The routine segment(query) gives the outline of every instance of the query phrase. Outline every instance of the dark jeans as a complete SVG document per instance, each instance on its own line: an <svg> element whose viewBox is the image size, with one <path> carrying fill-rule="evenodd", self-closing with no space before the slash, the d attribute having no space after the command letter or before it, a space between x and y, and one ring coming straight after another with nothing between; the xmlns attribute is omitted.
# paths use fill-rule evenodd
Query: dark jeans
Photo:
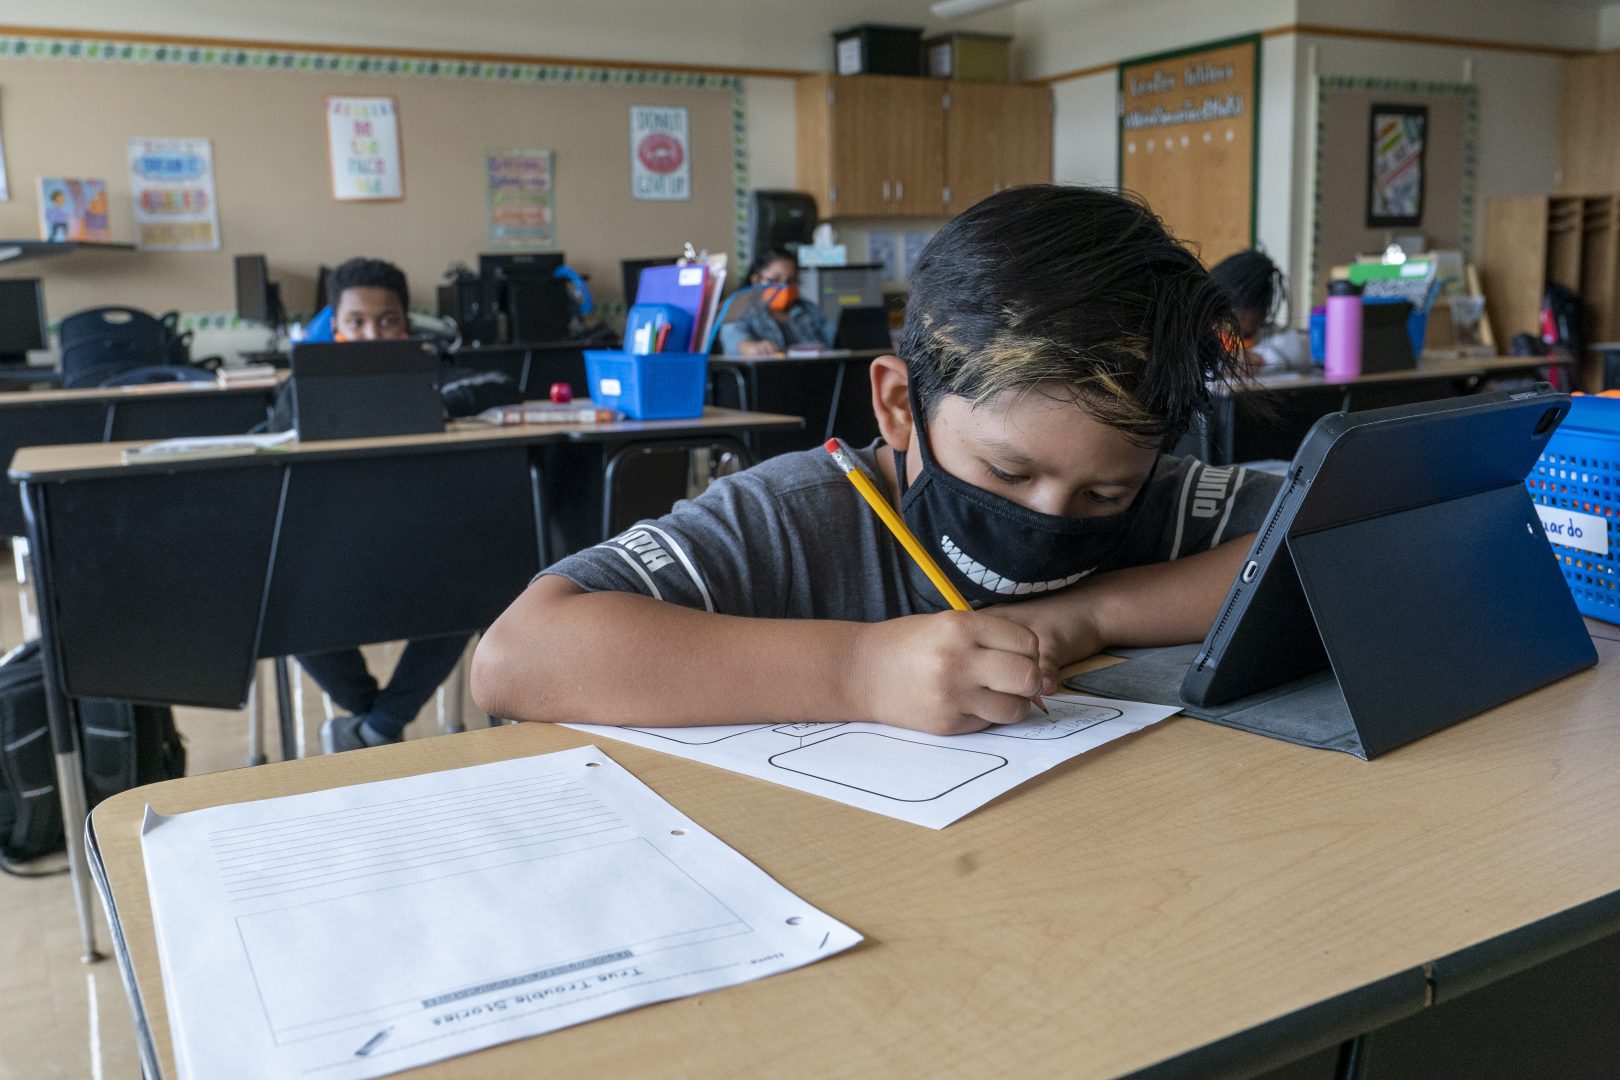
<svg viewBox="0 0 1620 1080"><path fill-rule="evenodd" d="M365 715L369 726L380 735L391 738L398 737L456 666L470 637L458 635L408 641L387 686L381 688L368 670L359 648L298 656L299 663L340 708L356 716Z"/></svg>

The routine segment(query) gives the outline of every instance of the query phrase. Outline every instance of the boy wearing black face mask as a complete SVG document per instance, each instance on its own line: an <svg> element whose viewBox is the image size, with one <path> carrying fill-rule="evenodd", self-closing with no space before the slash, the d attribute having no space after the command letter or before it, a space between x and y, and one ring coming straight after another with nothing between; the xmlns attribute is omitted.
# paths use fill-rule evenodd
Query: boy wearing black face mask
<svg viewBox="0 0 1620 1080"><path fill-rule="evenodd" d="M473 694L491 714L532 720L681 725L866 719L948 735L1024 719L1031 694L1054 691L1058 668L1111 645L1163 645L1202 639L1278 486L1278 479L1163 454L1208 401L1211 382L1237 377L1234 319L1222 291L1145 206L1108 191L1040 185L1000 192L953 219L930 243L916 266L899 353L872 363L872 399L883 440L853 453L971 603L973 612L952 612L822 450L782 456L721 482L669 514L561 562L542 574L486 634L474 662Z"/></svg>

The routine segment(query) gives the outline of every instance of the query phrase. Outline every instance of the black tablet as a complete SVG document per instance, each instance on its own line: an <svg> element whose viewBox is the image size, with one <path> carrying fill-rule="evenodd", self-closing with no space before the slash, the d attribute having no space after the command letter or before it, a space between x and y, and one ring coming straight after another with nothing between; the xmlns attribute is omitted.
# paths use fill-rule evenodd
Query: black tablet
<svg viewBox="0 0 1620 1080"><path fill-rule="evenodd" d="M444 406L438 389L440 362L437 351L429 342L413 339L333 343L301 343L294 346L290 356L295 427L302 442L437 432L444 430Z"/></svg>
<svg viewBox="0 0 1620 1080"><path fill-rule="evenodd" d="M1589 646L1559 573L1522 482L1568 409L1570 399L1544 385L1525 392L1485 394L1323 417L1311 428L1288 469L1285 480L1180 689L1186 704L1211 708L1250 697L1326 668L1359 662L1361 677L1347 695L1375 695L1421 707L1434 693L1432 677L1415 686L1401 655L1422 652L1427 660L1457 649L1457 670L1485 665L1492 674L1474 678L1480 702L1498 703L1591 663ZM1514 654L1497 662L1490 656L1505 612L1513 623Z"/></svg>

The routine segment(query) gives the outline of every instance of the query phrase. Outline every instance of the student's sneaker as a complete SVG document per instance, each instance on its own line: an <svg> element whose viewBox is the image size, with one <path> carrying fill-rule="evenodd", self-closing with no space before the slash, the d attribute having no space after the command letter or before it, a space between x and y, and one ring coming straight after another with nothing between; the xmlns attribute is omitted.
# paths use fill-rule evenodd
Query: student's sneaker
<svg viewBox="0 0 1620 1080"><path fill-rule="evenodd" d="M320 730L320 738L323 752L328 754L404 741L401 736L389 738L378 733L367 724L365 716L338 715L325 721Z"/></svg>

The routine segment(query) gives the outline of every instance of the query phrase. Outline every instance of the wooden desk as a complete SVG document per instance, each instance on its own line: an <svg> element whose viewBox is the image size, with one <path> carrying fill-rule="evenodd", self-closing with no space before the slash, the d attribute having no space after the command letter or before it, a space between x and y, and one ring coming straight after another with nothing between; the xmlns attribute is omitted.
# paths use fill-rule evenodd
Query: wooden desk
<svg viewBox="0 0 1620 1080"><path fill-rule="evenodd" d="M1187 434L1177 451L1193 454L1214 465L1265 459L1291 459L1309 428L1321 417L1337 411L1358 411L1477 393L1489 378L1517 374L1533 376L1544 368L1573 366L1573 359L1554 357L1490 357L1455 360L1428 360L1411 369L1365 374L1346 380L1328 380L1321 372L1260 375L1248 383L1217 389L1210 417Z"/></svg>
<svg viewBox="0 0 1620 1080"><path fill-rule="evenodd" d="M817 447L836 434L857 447L867 445L878 436L872 409L868 370L873 360L893 350L835 350L832 354L816 356L712 357L710 361L710 400L716 404L754 410L788 412L804 416L806 423L802 432L763 432L751 434L746 442L760 458Z"/></svg>
<svg viewBox="0 0 1620 1080"><path fill-rule="evenodd" d="M276 388L224 389L206 384L173 383L149 387L35 391L27 394L0 395L0 461L8 461L21 447L89 443L111 440L153 440L184 436L242 434L267 417ZM0 498L0 536L23 536L26 530L19 498Z"/></svg>
<svg viewBox="0 0 1620 1080"><path fill-rule="evenodd" d="M999 1076L1111 1076L1159 1065L1158 1075L1247 1076L1411 1015L1620 929L1620 723L1620 643L1599 639L1600 666L1366 763L1177 717L1060 766L939 833L730 773L599 738L601 749L799 895L867 936L856 950L784 976L630 1013L443 1063L415 1074L442 1077L557 1075L752 1077ZM154 785L110 798L91 815L90 831L140 1031L163 1076L174 1072L137 832L144 804L169 813L564 749L593 740L564 728L518 725Z"/></svg>
<svg viewBox="0 0 1620 1080"><path fill-rule="evenodd" d="M78 826L85 814L76 727L70 718L68 697L98 697L225 708L240 707L257 660L396 640L475 632L493 621L549 560L548 527L562 488L543 479L553 449L568 452L562 460L575 476L603 477L601 462L627 447L800 424L796 417L708 409L700 419L589 425L476 426L427 435L301 443L273 453L170 461L123 461L126 443L24 448L14 457L9 477L20 484L34 563L47 703L86 958L94 958L94 941ZM281 709L284 746L292 745L290 707Z"/></svg>

